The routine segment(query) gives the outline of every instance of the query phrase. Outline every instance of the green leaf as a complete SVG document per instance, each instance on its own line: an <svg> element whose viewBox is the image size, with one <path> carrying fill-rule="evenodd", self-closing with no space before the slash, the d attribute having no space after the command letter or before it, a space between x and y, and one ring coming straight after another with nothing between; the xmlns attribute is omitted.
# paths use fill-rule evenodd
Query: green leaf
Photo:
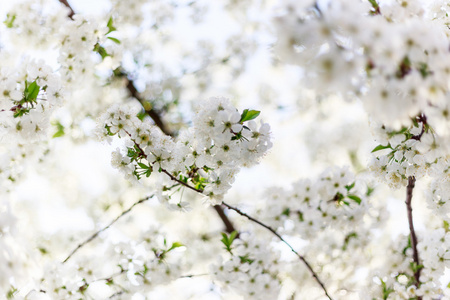
<svg viewBox="0 0 450 300"><path fill-rule="evenodd" d="M183 247L184 245L179 242L173 242L171 246L167 251L168 252L174 249L179 247Z"/></svg>
<svg viewBox="0 0 450 300"><path fill-rule="evenodd" d="M351 195L347 195L347 197L355 201L356 203L361 204L362 201L358 196L350 194Z"/></svg>
<svg viewBox="0 0 450 300"><path fill-rule="evenodd" d="M51 137L54 138L55 138L63 136L65 133L64 129L65 129L63 125L61 123L57 122L54 124L57 128L57 132Z"/></svg>
<svg viewBox="0 0 450 300"><path fill-rule="evenodd" d="M289 216L290 214L290 208L287 208L283 210L282 215Z"/></svg>
<svg viewBox="0 0 450 300"><path fill-rule="evenodd" d="M120 40L116 39L118 38L110 37L106 37L109 39L118 44L121 44Z"/></svg>
<svg viewBox="0 0 450 300"><path fill-rule="evenodd" d="M239 256L241 264L242 263L247 263L252 264L254 261L254 259L250 259L249 256L249 254L244 255L246 256Z"/></svg>
<svg viewBox="0 0 450 300"><path fill-rule="evenodd" d="M251 110L246 109L242 112L241 117L241 118L239 122L242 123L246 121L252 120L259 116L260 112L261 111Z"/></svg>
<svg viewBox="0 0 450 300"><path fill-rule="evenodd" d="M140 119L142 122L143 120L147 115L147 112L146 114L145 110L142 109L137 115L138 119Z"/></svg>
<svg viewBox="0 0 450 300"><path fill-rule="evenodd" d="M101 46L97 43L94 47L94 51L100 54L102 58L103 61L107 56L110 56L107 52L105 48L102 46Z"/></svg>
<svg viewBox="0 0 450 300"><path fill-rule="evenodd" d="M377 9L379 7L378 3L374 0L368 0L371 4L373 8Z"/></svg>
<svg viewBox="0 0 450 300"><path fill-rule="evenodd" d="M8 291L6 295L7 299L11 299L14 298L18 291L18 289L17 289L13 286L12 285L9 291Z"/></svg>
<svg viewBox="0 0 450 300"><path fill-rule="evenodd" d="M7 18L6 19L3 23L5 24L7 28L12 28L13 26L13 24L16 18L16 15L13 15L7 14Z"/></svg>
<svg viewBox="0 0 450 300"><path fill-rule="evenodd" d="M64 131L58 131L51 137L54 138L55 138L63 136L65 134Z"/></svg>
<svg viewBox="0 0 450 300"><path fill-rule="evenodd" d="M233 231L229 236L225 233L220 233L222 234L222 238L221 240L224 245L226 250L231 253L232 248L231 247L233 242L237 236L237 231Z"/></svg>
<svg viewBox="0 0 450 300"><path fill-rule="evenodd" d="M25 87L24 95L26 100L27 101L32 101L36 100L40 90L40 86L35 82L37 81L33 81L28 87L27 84L29 83L25 82L26 89Z"/></svg>
<svg viewBox="0 0 450 300"><path fill-rule="evenodd" d="M344 187L348 190L346 191L350 191L355 185L355 182L354 181L351 185L347 185Z"/></svg>
<svg viewBox="0 0 450 300"><path fill-rule="evenodd" d="M106 34L110 34L109 33L117 30L113 25L113 20L112 16L111 16L108 21L107 26L109 30L108 31Z"/></svg>
<svg viewBox="0 0 450 300"><path fill-rule="evenodd" d="M371 152L371 153L385 149L389 148L392 149L391 145L389 143L387 146L379 145L374 148Z"/></svg>
<svg viewBox="0 0 450 300"><path fill-rule="evenodd" d="M48 254L48 250L46 248L40 247L37 249L42 253L40 254L44 254L42 255Z"/></svg>
<svg viewBox="0 0 450 300"><path fill-rule="evenodd" d="M143 169L147 169L150 167L142 163L138 162L138 165Z"/></svg>
<svg viewBox="0 0 450 300"><path fill-rule="evenodd" d="M356 238L358 237L357 233L353 232L349 234L345 237L344 241L344 245L342 246L342 250L344 250L344 252L347 248L349 243L352 238Z"/></svg>

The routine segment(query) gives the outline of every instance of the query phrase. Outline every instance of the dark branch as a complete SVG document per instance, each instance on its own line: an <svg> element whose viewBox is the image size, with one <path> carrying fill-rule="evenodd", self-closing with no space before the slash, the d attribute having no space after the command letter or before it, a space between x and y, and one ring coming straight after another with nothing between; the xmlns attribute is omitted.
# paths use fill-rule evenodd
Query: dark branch
<svg viewBox="0 0 450 300"><path fill-rule="evenodd" d="M102 232L106 230L110 227L122 217L131 211L135 206L144 202L154 197L154 195L150 195L136 202L130 207L126 210L124 211L106 226L96 232L83 242L78 245L68 256L63 262L64 263L68 261L78 250L88 243L94 239Z"/></svg>
<svg viewBox="0 0 450 300"><path fill-rule="evenodd" d="M412 212L412 208L411 201L412 203L413 190L415 186L415 182L416 180L414 176L410 176L408 179L407 192L406 201L405 201L407 209L408 220L410 232L411 241L411 245L413 252L413 257L415 265L416 270L414 276L416 283L416 287L419 288L420 286L420 275L422 267L421 268L420 263L419 254L417 248L417 238L414 227L413 220ZM422 299L422 296L417 299Z"/></svg>
<svg viewBox="0 0 450 300"><path fill-rule="evenodd" d="M223 209L220 205L214 205L213 207L216 211L225 226L225 230L227 233L231 233L236 230L234 226L225 213ZM167 171L163 169L161 169L162 172L166 174L174 181L175 181L188 188L199 193L200 193L204 192L200 189L197 189L180 180L179 180Z"/></svg>
<svg viewBox="0 0 450 300"><path fill-rule="evenodd" d="M139 101L145 110L145 111L150 117L154 121L155 125L159 127L166 135L173 136L173 133L168 130L165 124L162 120L160 116L155 110L146 108L145 101L141 96L134 85L134 81L130 79L126 73L119 69L119 73L115 75L120 76L126 78L126 87L132 97ZM226 215L223 210L219 205L215 205L214 208L223 222L226 228L226 232L230 233L236 230L233 225ZM68 17L73 20L75 13L70 5L67 0L58 0L70 10ZM66 259L64 262L68 260L77 250L83 246L81 243ZM189 188L193 189L193 188L186 184L182 182L175 179L178 182ZM85 241L86 244L97 236L90 236L90 240ZM167 173L172 179L174 178L171 174ZM201 193L202 191L194 189L194 190Z"/></svg>
<svg viewBox="0 0 450 300"><path fill-rule="evenodd" d="M427 125L427 118L425 114L421 114L417 117L416 118L417 122L422 123L422 128L420 134L412 136L411 139L412 139L420 141L425 131L425 129Z"/></svg>
<svg viewBox="0 0 450 300"><path fill-rule="evenodd" d="M306 259L296 251L294 249L286 240L271 227L252 217L238 209L224 202L221 204L232 210L245 217L251 221L265 228L275 235L277 237L290 248L293 253L304 263L316 281L321 287L327 297L331 300L332 300L331 296L328 293L325 287L325 286Z"/></svg>
<svg viewBox="0 0 450 300"><path fill-rule="evenodd" d="M71 6L70 5L67 0L59 0L62 4L66 6L70 11L68 15L69 18L73 20L73 15L74 17L75 13Z"/></svg>
<svg viewBox="0 0 450 300"><path fill-rule="evenodd" d="M175 181L188 188L194 191L199 193L203 193L203 190L197 189L196 188L191 186L183 181L180 180L175 177L167 171L165 169L161 169L162 172L168 175L171 179L171 180Z"/></svg>
<svg viewBox="0 0 450 300"><path fill-rule="evenodd" d="M148 105L145 104L146 100L140 95L136 88L133 80L129 78L128 74L126 74L123 70L119 70L119 72L115 72L117 76L121 77L126 78L127 82L126 83L126 87L130 95L131 96L140 102L145 111L150 117L154 122L156 126L160 128L162 132L164 132L166 135L173 136L172 132L168 130L165 124L162 120L158 112L157 112L152 108L148 108Z"/></svg>
<svg viewBox="0 0 450 300"><path fill-rule="evenodd" d="M230 234L231 233L235 231L237 231L234 227L234 226L230 221L226 215L223 209L220 205L214 205L213 208L215 209L222 221L224 223L226 232ZM236 236L239 237L239 234Z"/></svg>

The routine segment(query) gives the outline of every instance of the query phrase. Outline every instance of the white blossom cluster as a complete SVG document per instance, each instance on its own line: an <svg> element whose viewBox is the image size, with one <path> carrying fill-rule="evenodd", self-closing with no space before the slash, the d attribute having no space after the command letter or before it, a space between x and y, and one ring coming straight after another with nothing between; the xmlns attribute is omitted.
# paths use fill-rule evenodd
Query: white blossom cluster
<svg viewBox="0 0 450 300"><path fill-rule="evenodd" d="M93 59L93 52L97 52L103 60L107 58L117 60L120 56L120 50L117 46L117 42L112 42L106 43L108 40L107 34L112 30L111 24L109 28L106 23L98 23L95 19L82 16L75 15L73 21L69 22L60 30L58 40L60 41L58 62L61 66L60 72L63 78L68 82L81 82L86 74L86 72L92 73L99 61ZM118 66L117 62L110 62L114 68Z"/></svg>
<svg viewBox="0 0 450 300"><path fill-rule="evenodd" d="M253 120L259 112L246 110L241 114L234 108L226 98L211 98L206 101L201 102L195 113L193 120L194 126L180 133L179 137L175 139L162 133L160 129L150 123L148 118L142 120L137 117L139 110L130 106L115 106L111 108L104 114L99 122L100 126L100 136L105 137L116 136L126 139L126 152L118 148L112 155L112 165L120 170L129 178L140 179L144 177L148 177L153 173L164 173L173 180L172 184L182 181L203 194L208 201L213 204L220 203L224 194L229 190L241 165L246 167L256 164L272 145L270 138L270 126L266 123L258 124ZM160 200L170 206L170 195L164 185L158 195ZM183 210L188 209L188 203L180 202L175 207L179 207Z"/></svg>
<svg viewBox="0 0 450 300"><path fill-rule="evenodd" d="M120 299L127 299L136 292L150 291L156 286L167 284L181 277L181 257L175 253L183 245L178 242L169 243L165 234L156 229L150 229L144 231L138 241L128 242L121 242L108 246L108 250L101 256L94 258L96 262L86 258L79 259L63 264L56 262L48 263L42 273L41 279L35 283L35 289L29 294L31 299L64 299L103 298L107 295L114 295Z"/></svg>
<svg viewBox="0 0 450 300"><path fill-rule="evenodd" d="M17 66L14 61L10 61L8 65L0 67L0 168L0 185L6 189L7 185L15 181L23 171L27 163L36 162L32 157L41 155L43 151L42 142L47 140L51 126L51 117L55 110L63 105L64 93L60 76L49 66L42 61L26 59ZM0 54L0 59L9 59L8 54Z"/></svg>
<svg viewBox="0 0 450 300"><path fill-rule="evenodd" d="M447 6L445 1L435 1L428 7L416 1L392 1L388 2L339 0L322 2L318 1L283 1L280 5L280 16L275 19L278 41L276 47L278 55L288 63L297 64L305 68L306 78L309 84L315 86L317 91L330 92L353 93L362 99L366 110L376 120L397 128L401 124L409 124L409 118L434 107L441 107L443 113L448 105L448 94L450 86L449 44Z"/></svg>
<svg viewBox="0 0 450 300"><path fill-rule="evenodd" d="M373 299L374 296L378 298L387 299L417 299L417 297L422 297L422 299L448 299L450 293L450 289L440 284L440 279L444 272L445 267L448 265L448 244L449 240L448 233L442 228L430 232L432 233L424 237L417 245L420 257L422 263L420 275L420 286L415 282L414 275L415 266L413 260L413 252L409 238L403 235L396 238L395 242L387 248L386 257L383 263L379 268L372 270L370 277L374 280L366 284L371 294L362 297L362 299Z"/></svg>
<svg viewBox="0 0 450 300"><path fill-rule="evenodd" d="M311 238L315 236L326 228L332 228L338 231L346 231L361 221L369 207L367 199L373 191L372 187L367 186L360 180L356 180L354 175L347 167L343 168L334 167L326 170L316 180L302 179L293 183L291 189L274 188L268 189L265 194L266 204L258 213L260 219L265 220L275 228L283 228L284 232L294 233L303 238Z"/></svg>
<svg viewBox="0 0 450 300"><path fill-rule="evenodd" d="M449 222L450 220L449 211L450 213L450 163L448 158L439 158L432 168L431 173L433 177L429 190L427 192L427 196L428 206L438 215L446 221Z"/></svg>
<svg viewBox="0 0 450 300"><path fill-rule="evenodd" d="M19 68L15 67L6 67L0 68L0 139L11 139L13 136L20 141L29 143L35 141L45 138L50 124L49 119L54 110L62 105L63 94L60 76L42 61L30 61L26 63L22 63Z"/></svg>
<svg viewBox="0 0 450 300"><path fill-rule="evenodd" d="M24 271L29 259L28 254L23 251L23 245L21 245L21 241L15 238L16 233L16 219L11 211L10 205L7 203L2 201L0 204L0 268L2 271L2 276L0 276L0 294L3 295L7 294L11 287L16 283L23 283L23 278L27 275Z"/></svg>
<svg viewBox="0 0 450 300"><path fill-rule="evenodd" d="M448 170L449 166L445 154L448 150L448 146L445 139L436 134L433 129L427 123L425 115L420 115L419 121L409 128L405 127L399 130L395 130L384 126L374 125L374 131L377 141L382 143L375 148L373 152L387 152L386 154L373 157L369 165L369 168L379 180L387 184L393 189L397 189L408 184L408 178L413 177L417 180L422 178L427 175L434 179L432 185L433 187L430 196L435 199L435 202L446 202L445 199L448 195Z"/></svg>
<svg viewBox="0 0 450 300"><path fill-rule="evenodd" d="M448 230L448 223L446 223L446 228L440 228L432 231L428 234L423 236L422 240L417 245L424 268L422 270L420 279L422 283L420 290L433 289L436 291L436 296L442 293L442 289L437 283L444 273L446 268L450 267L450 234Z"/></svg>
<svg viewBox="0 0 450 300"><path fill-rule="evenodd" d="M278 277L279 269L279 257L262 242L252 239L250 235L242 234L239 239L235 240L227 259L220 259L218 263L212 264L210 270L214 281L218 283L225 290L230 290L235 292L246 299L276 299L281 289L281 281Z"/></svg>
<svg viewBox="0 0 450 300"><path fill-rule="evenodd" d="M114 11L117 15L117 19L118 23L123 24L128 24L137 25L137 26L141 24L143 18L143 14L142 7L147 1L141 0L133 0L124 2L119 0L112 0L111 3Z"/></svg>
<svg viewBox="0 0 450 300"><path fill-rule="evenodd" d="M57 40L60 28L64 28L69 21L67 17L68 11L66 7L56 1L50 0L39 0L37 1L14 1L13 5L7 12L7 17L5 21L5 25L13 34L9 35L12 42L23 48L27 49L30 47L42 49L46 49Z"/></svg>

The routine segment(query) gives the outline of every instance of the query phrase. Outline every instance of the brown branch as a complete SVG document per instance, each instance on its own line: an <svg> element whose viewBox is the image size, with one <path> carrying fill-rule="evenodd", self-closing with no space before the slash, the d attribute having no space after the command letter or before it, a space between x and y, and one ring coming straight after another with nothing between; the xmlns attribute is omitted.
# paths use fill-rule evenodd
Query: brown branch
<svg viewBox="0 0 450 300"><path fill-rule="evenodd" d="M224 202L222 202L222 206L223 205L229 209L234 211L250 220L251 221L267 229L268 230L277 237L290 248L292 252L296 254L296 255L306 266L316 281L321 287L328 299L332 300L331 296L328 293L323 282L320 280L317 274L312 268L311 266L305 258L305 257L301 255L296 251L294 249L286 240L271 227L254 218L243 212L237 208L230 205Z"/></svg>
<svg viewBox="0 0 450 300"><path fill-rule="evenodd" d="M234 226L225 213L223 209L220 205L214 205L213 207L217 213L224 224L225 226L225 230L227 233L231 233L236 230ZM199 193L203 193L203 190L195 188L180 180L179 180L167 171L165 169L161 169L162 172L166 174L173 180L190 189Z"/></svg>
<svg viewBox="0 0 450 300"><path fill-rule="evenodd" d="M128 74L127 74L122 70L117 71L119 72L115 72L116 76L126 78L126 87L131 97L132 97L139 101L145 111L150 117L154 122L156 126L160 128L162 132L166 134L166 135L173 136L173 133L169 130L167 128L165 124L162 120L158 112L157 112L152 108L148 108L148 105L145 104L146 100L140 95L136 88L133 80L129 78Z"/></svg>
<svg viewBox="0 0 450 300"><path fill-rule="evenodd" d="M67 7L70 11L68 15L69 18L73 20L73 15L74 17L75 13L71 6L70 5L67 0L59 0L60 2L61 3Z"/></svg>
<svg viewBox="0 0 450 300"><path fill-rule="evenodd" d="M421 138L425 132L426 131L425 128L428 124L427 123L427 118L425 114L421 114L417 117L416 118L417 122L418 122L422 123L422 127L421 131L418 135L414 135L410 138L412 139L420 141L421 139Z"/></svg>
<svg viewBox="0 0 450 300"><path fill-rule="evenodd" d="M411 201L412 203L413 190L415 186L415 182L416 180L414 176L410 176L408 179L407 192L406 201L405 201L407 209L408 220L410 232L411 241L411 245L413 252L413 257L415 265L416 271L414 272L414 276L416 283L416 287L419 288L420 286L420 275L422 267L421 268L420 263L419 254L417 248L417 238L414 227L413 220L412 212L412 208ZM417 299L422 299L422 296Z"/></svg>
<svg viewBox="0 0 450 300"><path fill-rule="evenodd" d="M162 120L160 116L155 110L146 108L145 101L141 96L134 85L134 81L129 78L127 74L123 71L119 69L117 75L115 71L115 75L126 78L126 87L132 97L139 101L143 107L145 111L150 117L154 121L155 125L159 127L163 133L170 136L174 136L172 132L168 130L165 124ZM230 233L236 230L235 229L234 226L224 212L221 206L215 204L214 208L223 222L226 228L226 232ZM67 0L58 0L70 10L68 17L73 20L75 13L70 5ZM77 250L83 246L81 244L68 256L64 262L68 260ZM175 179L179 183L192 189L189 185ZM171 174L167 173L172 179L174 178ZM201 193L201 191L194 189L196 191ZM96 237L91 236L91 240Z"/></svg>
<svg viewBox="0 0 450 300"><path fill-rule="evenodd" d="M180 180L175 177L167 171L166 170L161 168L161 171L166 174L171 178L171 180L175 181L184 186L192 190L202 194L203 192L204 191L200 189L196 189L196 188L191 186L183 181Z"/></svg>
<svg viewBox="0 0 450 300"><path fill-rule="evenodd" d="M220 205L214 205L213 207L216 211L221 219L225 226L225 231L230 234L231 233L235 231L237 231L234 226L229 219L225 213L223 209ZM237 239L239 236L239 232L237 236L236 235Z"/></svg>
<svg viewBox="0 0 450 300"><path fill-rule="evenodd" d="M68 256L63 262L64 263L68 261L78 250L88 243L94 239L102 232L106 230L110 227L122 217L131 211L135 206L144 202L155 196L151 195L144 198L143 198L136 202L126 210L124 211L106 226L96 232L83 242L78 245Z"/></svg>
<svg viewBox="0 0 450 300"><path fill-rule="evenodd" d="M231 233L236 230L234 226L225 213L223 209L220 205L214 205L213 208L215 209L225 226L225 230L227 233ZM195 188L180 180L179 180L172 175L167 171L163 169L161 169L164 173L168 175L171 179L177 182L190 189L199 193L203 193L203 190Z"/></svg>

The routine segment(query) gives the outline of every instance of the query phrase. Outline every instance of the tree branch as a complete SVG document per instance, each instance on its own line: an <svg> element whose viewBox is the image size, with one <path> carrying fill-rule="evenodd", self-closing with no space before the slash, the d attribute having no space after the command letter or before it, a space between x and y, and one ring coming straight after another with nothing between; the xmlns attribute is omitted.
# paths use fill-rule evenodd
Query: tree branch
<svg viewBox="0 0 450 300"><path fill-rule="evenodd" d="M407 209L408 220L410 232L411 241L411 245L413 252L413 259L417 269L414 273L414 277L416 282L416 287L419 288L420 286L420 275L422 267L421 268L420 263L419 254L417 248L417 239L413 223L412 208L411 201L412 203L413 190L415 186L415 182L416 180L414 176L410 176L408 179L407 192L406 201L405 201ZM422 299L420 296L418 299Z"/></svg>
<svg viewBox="0 0 450 300"><path fill-rule="evenodd" d="M134 83L123 70L119 69L119 73L114 75L123 77L127 79L126 87L132 97L139 101L143 107L146 112L154 122L156 126L158 126L166 135L173 136L172 132L168 130L165 124L157 112L151 108L148 110L144 104L145 100L141 97L139 93L135 87ZM223 210L221 206L215 204L214 208L223 222L226 228L226 232L230 233L236 230L235 229L232 223L226 215ZM67 0L58 0L69 9L70 11L68 17L73 20L75 13L70 5ZM79 244L79 248L75 249L64 262L68 260L81 246ZM192 189L193 188L175 179L178 182ZM167 173L173 179L171 175ZM93 237L91 236L92 240L95 236ZM198 190L195 191L199 192Z"/></svg>
<svg viewBox="0 0 450 300"><path fill-rule="evenodd" d="M148 108L148 106L144 104L146 100L141 97L134 84L134 81L130 79L126 73L121 70L120 71L119 76L126 78L127 82L126 83L126 87L130 95L131 96L140 102L145 111L150 117L154 122L156 126L160 128L162 132L166 134L166 135L173 136L172 132L168 130L165 124L162 120L159 114L152 108Z"/></svg>
<svg viewBox="0 0 450 300"><path fill-rule="evenodd" d="M425 127L429 124L427 124L427 119L426 115L422 113L417 117L416 118L417 122L418 122L422 123L422 127L421 131L418 135L414 135L410 138L412 139L420 141L422 136L426 130L425 131Z"/></svg>
<svg viewBox="0 0 450 300"><path fill-rule="evenodd" d="M221 219L225 226L225 231L230 234L235 231L237 231L234 226L231 222L228 217L225 213L223 209L220 205L214 205L213 207L216 211ZM239 232L236 237L238 238L239 236Z"/></svg>
<svg viewBox="0 0 450 300"><path fill-rule="evenodd" d="M222 205L226 207L231 210L232 210L245 217L251 221L267 229L268 230L277 237L290 248L293 253L304 263L316 281L321 287L327 297L331 300L332 300L331 296L328 293L325 287L325 286L306 259L296 251L294 249L286 240L271 227L254 218L243 212L237 208L230 205L222 201Z"/></svg>
<svg viewBox="0 0 450 300"><path fill-rule="evenodd" d="M136 202L130 207L128 209L124 211L106 226L96 232L83 242L78 245L67 257L63 262L64 263L68 261L78 250L88 243L94 239L102 232L106 230L110 227L122 217L131 211L135 206L144 202L154 197L154 194L143 198Z"/></svg>
<svg viewBox="0 0 450 300"><path fill-rule="evenodd" d="M68 15L69 18L73 20L73 15L74 17L75 13L71 6L70 5L67 0L59 0L62 4L66 6L70 11Z"/></svg>
<svg viewBox="0 0 450 300"><path fill-rule="evenodd" d="M225 226L225 230L227 233L231 233L236 230L234 226L225 213L223 209L220 205L214 205L213 208L214 208L221 219ZM174 177L174 176L164 169L161 169L162 172L166 174L174 181L175 181L188 188L199 193L202 193L203 191L199 189L197 189L178 179Z"/></svg>

